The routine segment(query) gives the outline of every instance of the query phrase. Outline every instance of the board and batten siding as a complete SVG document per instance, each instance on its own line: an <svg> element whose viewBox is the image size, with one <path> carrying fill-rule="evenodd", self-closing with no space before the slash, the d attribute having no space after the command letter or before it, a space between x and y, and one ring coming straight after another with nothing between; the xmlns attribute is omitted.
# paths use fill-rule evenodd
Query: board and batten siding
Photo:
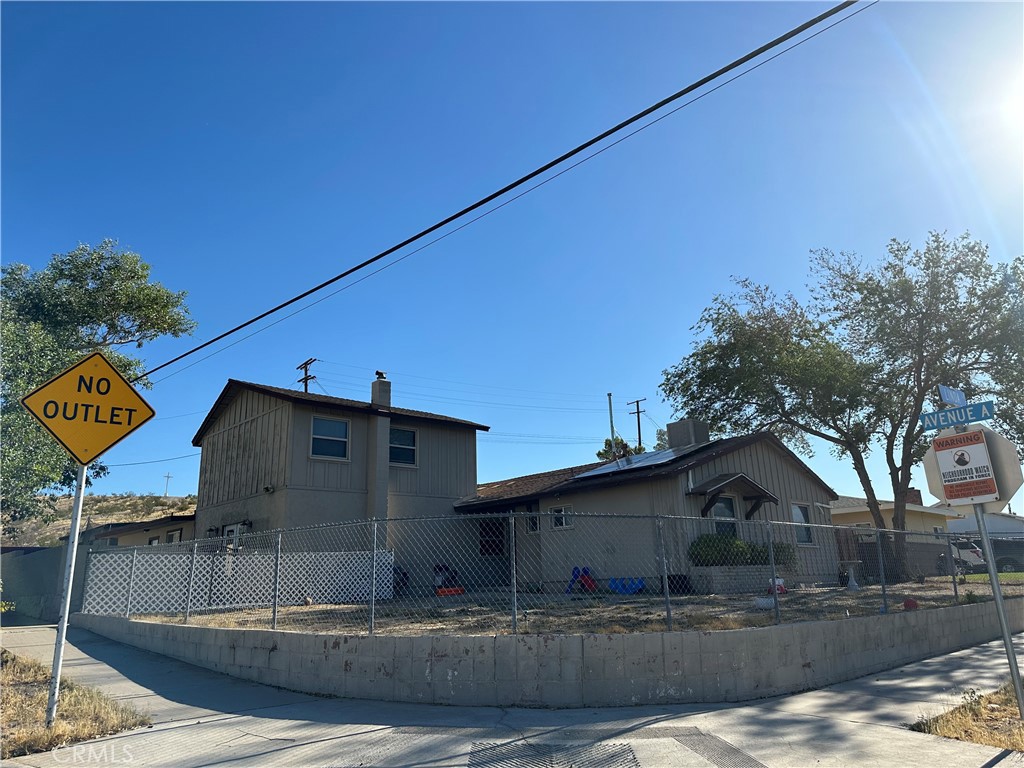
<svg viewBox="0 0 1024 768"><path fill-rule="evenodd" d="M291 482L290 487L298 489L344 491L363 493L367 492L368 440L369 418L364 414L352 412L342 413L333 409L304 407L297 404L294 408L294 428L292 432ZM312 419L314 415L326 418L349 421L348 460L323 459L311 457Z"/></svg>
<svg viewBox="0 0 1024 768"><path fill-rule="evenodd" d="M421 422L404 421L394 416L390 422L393 427L416 430L416 466L391 465L389 473L389 494L425 497L438 497L456 499L473 493L476 488L476 433L474 429Z"/></svg>
<svg viewBox="0 0 1024 768"><path fill-rule="evenodd" d="M286 402L260 393L244 390L236 396L217 420L215 428L203 436L199 489L198 508L207 508L260 494L265 486L283 487L287 480L288 446L287 436L290 431L291 405Z"/></svg>

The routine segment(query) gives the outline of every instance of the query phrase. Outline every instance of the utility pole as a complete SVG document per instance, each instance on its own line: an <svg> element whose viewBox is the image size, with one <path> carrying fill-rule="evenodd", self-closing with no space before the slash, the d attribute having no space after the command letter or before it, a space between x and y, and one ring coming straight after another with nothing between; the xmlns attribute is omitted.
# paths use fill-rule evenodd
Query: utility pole
<svg viewBox="0 0 1024 768"><path fill-rule="evenodd" d="M617 449L616 451L615 435L615 431L613 418L612 393L607 393L609 410L610 431L611 437L611 450L612 456L617 462L619 458Z"/></svg>
<svg viewBox="0 0 1024 768"><path fill-rule="evenodd" d="M170 479L174 476L168 473L164 476L166 480L165 485L165 490L164 497L168 497L169 483Z"/></svg>
<svg viewBox="0 0 1024 768"><path fill-rule="evenodd" d="M646 398L642 398L635 401L628 401L626 405L636 405L636 412L629 412L636 415L637 419L638 442L637 444L638 450L642 445L640 414L647 412L639 408L640 403L646 400Z"/></svg>
<svg viewBox="0 0 1024 768"><path fill-rule="evenodd" d="M297 370L302 370L304 375L297 380L304 385L304 392L308 393L309 381L316 379L316 376L309 374L309 369L313 363L317 362L317 358L310 358L296 367Z"/></svg>

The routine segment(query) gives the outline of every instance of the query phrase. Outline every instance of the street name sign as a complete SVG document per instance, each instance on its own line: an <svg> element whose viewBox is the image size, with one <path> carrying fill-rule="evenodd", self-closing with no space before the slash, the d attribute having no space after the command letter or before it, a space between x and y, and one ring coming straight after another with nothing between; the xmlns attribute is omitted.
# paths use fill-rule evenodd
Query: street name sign
<svg viewBox="0 0 1024 768"><path fill-rule="evenodd" d="M932 445L941 478L943 495L948 503L981 503L999 500L999 492L997 487L984 433L978 429L935 438Z"/></svg>
<svg viewBox="0 0 1024 768"><path fill-rule="evenodd" d="M21 403L81 465L86 465L155 416L155 412L103 355L96 351L22 398Z"/></svg>
<svg viewBox="0 0 1024 768"><path fill-rule="evenodd" d="M965 393L961 390L954 388L945 386L941 384L937 386L941 403L954 407L962 407L967 406L967 401Z"/></svg>
<svg viewBox="0 0 1024 768"><path fill-rule="evenodd" d="M961 407L949 408L934 412L921 414L919 418L925 430L933 430L986 420L993 418L995 410L993 400L977 403L972 403Z"/></svg>

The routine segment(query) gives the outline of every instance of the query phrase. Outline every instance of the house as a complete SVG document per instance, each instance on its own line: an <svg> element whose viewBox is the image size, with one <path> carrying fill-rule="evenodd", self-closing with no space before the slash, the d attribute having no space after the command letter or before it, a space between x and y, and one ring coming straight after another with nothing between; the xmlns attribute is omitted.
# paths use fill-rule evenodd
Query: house
<svg viewBox="0 0 1024 768"><path fill-rule="evenodd" d="M793 577L812 580L835 578L836 545L831 531L813 524L830 524L829 506L837 495L776 437L766 432L711 441L707 424L691 419L668 424L669 448L614 461L583 465L480 485L474 494L458 501L454 507L461 515L516 512L515 529L504 535L501 520L478 519L481 557L507 563L513 540L517 578L539 592L565 587L583 567L616 589L665 576L683 591L741 591L767 588L763 561L753 572L696 566L689 554L692 542L703 534L724 533L763 547L767 544L768 528L763 521L775 521L773 543L791 546ZM661 548L665 551L665 574L659 574ZM650 526L639 521L650 517Z"/></svg>
<svg viewBox="0 0 1024 768"><path fill-rule="evenodd" d="M951 523L963 517L947 507L924 506L921 493L918 489L908 488L905 518L905 529L910 532L943 533L953 530ZM832 519L834 524L874 528L875 524L865 498L840 496L832 505ZM887 529L894 529L893 520L894 502L890 500L879 500L880 510Z"/></svg>
<svg viewBox="0 0 1024 768"><path fill-rule="evenodd" d="M489 428L474 422L391 406L391 383L381 371L372 384L369 403L229 379L192 441L202 450L196 518L199 536L234 538L248 532L338 523L453 515L453 504L476 488L476 432Z"/></svg>
<svg viewBox="0 0 1024 768"><path fill-rule="evenodd" d="M996 537L1015 538L1024 538L1024 517L1005 512L985 513L985 520L986 528L989 534ZM948 527L951 532L967 534L969 536L975 536L979 535L977 520L974 514L968 514L949 521ZM946 509L943 505L942 509Z"/></svg>
<svg viewBox="0 0 1024 768"><path fill-rule="evenodd" d="M87 528L79 533L79 544L130 547L163 544L191 540L195 538L195 514L170 515L151 520L127 523L110 523ZM68 535L60 537L62 541L67 541Z"/></svg>

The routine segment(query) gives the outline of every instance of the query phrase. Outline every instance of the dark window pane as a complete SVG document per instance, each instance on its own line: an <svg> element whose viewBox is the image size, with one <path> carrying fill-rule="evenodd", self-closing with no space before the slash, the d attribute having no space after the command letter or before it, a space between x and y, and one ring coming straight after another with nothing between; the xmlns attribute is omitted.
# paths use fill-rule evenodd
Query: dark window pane
<svg viewBox="0 0 1024 768"><path fill-rule="evenodd" d="M390 446L390 463L414 465L416 461L414 448L409 448Z"/></svg>
<svg viewBox="0 0 1024 768"><path fill-rule="evenodd" d="M415 447L416 443L416 433L412 430L397 428L391 428L390 433L390 444L394 446Z"/></svg>
<svg viewBox="0 0 1024 768"><path fill-rule="evenodd" d="M315 456L323 456L335 458L347 458L347 441L342 440L322 439L314 437L312 441L312 454Z"/></svg>
<svg viewBox="0 0 1024 768"><path fill-rule="evenodd" d="M313 417L313 433L314 437L330 437L344 439L348 438L348 422L330 419L317 418Z"/></svg>

